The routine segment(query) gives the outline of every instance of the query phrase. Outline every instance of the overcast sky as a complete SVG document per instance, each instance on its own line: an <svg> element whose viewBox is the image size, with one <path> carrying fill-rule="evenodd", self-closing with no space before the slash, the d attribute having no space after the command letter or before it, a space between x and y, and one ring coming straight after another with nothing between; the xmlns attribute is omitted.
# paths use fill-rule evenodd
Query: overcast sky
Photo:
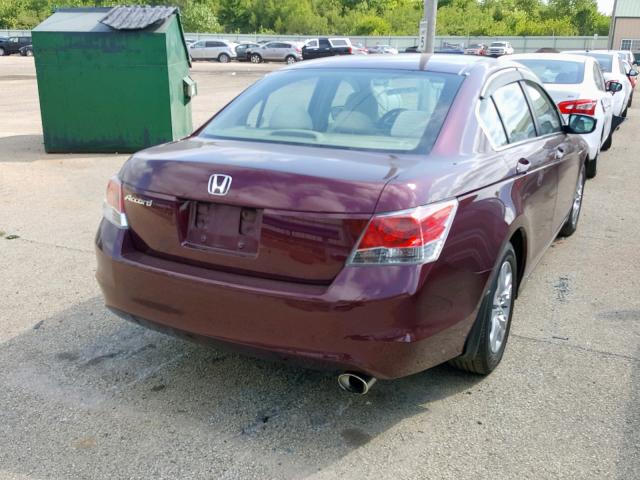
<svg viewBox="0 0 640 480"><path fill-rule="evenodd" d="M614 0L598 0L599 10L602 12L607 14L611 14L613 7Z"/></svg>

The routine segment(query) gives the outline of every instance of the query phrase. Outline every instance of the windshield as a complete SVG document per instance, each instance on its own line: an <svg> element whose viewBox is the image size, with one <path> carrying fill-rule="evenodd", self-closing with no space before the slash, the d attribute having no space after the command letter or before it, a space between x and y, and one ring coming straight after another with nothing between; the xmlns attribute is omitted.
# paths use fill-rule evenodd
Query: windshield
<svg viewBox="0 0 640 480"><path fill-rule="evenodd" d="M506 43L502 42L495 42L491 43L491 46L496 47L505 47L506 45Z"/></svg>
<svg viewBox="0 0 640 480"><path fill-rule="evenodd" d="M369 69L320 69L311 68L279 72L269 75L243 93L215 117L200 134L205 137L354 149L386 151L428 151L433 145L463 78L457 75L440 73Z"/></svg>
<svg viewBox="0 0 640 480"><path fill-rule="evenodd" d="M516 59L515 61L522 64L530 69L541 79L543 83L552 84L579 84L583 82L584 76L584 63L580 62L556 60L522 59Z"/></svg>

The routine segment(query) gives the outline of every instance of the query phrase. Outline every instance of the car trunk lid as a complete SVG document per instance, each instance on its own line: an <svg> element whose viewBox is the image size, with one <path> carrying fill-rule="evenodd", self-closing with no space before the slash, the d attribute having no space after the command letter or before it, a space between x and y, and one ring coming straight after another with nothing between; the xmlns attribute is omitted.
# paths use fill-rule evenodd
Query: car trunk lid
<svg viewBox="0 0 640 480"><path fill-rule="evenodd" d="M340 271L375 208L384 185L399 172L401 164L394 155L323 149L285 145L192 139L150 149L135 155L123 168L122 174L125 209L135 247L149 254L216 269L281 280L328 284ZM227 177L231 187L223 194L216 186L221 187ZM213 175L220 175L213 182L214 194L210 193L210 180Z"/></svg>

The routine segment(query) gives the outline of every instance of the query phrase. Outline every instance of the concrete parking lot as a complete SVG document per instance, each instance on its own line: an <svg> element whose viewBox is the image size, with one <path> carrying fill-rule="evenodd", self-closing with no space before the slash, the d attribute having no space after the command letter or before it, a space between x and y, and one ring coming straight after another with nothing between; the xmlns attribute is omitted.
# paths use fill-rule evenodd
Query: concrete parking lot
<svg viewBox="0 0 640 480"><path fill-rule="evenodd" d="M127 155L46 155L43 150L35 73L32 58L0 58L0 255L0 479L144 479L148 478L275 479L389 478L394 479L640 479L640 144L640 108L633 108L614 140L613 148L601 156L598 178L588 182L580 226L576 236L557 241L545 255L517 303L511 337L502 365L486 379L443 366L397 381L378 382L368 396L358 397L340 391L333 375L246 358L161 335L118 319L104 309L96 282L93 243L106 181L126 161ZM201 91L194 101L194 125L202 122L245 87L278 65L197 63L192 71Z"/></svg>

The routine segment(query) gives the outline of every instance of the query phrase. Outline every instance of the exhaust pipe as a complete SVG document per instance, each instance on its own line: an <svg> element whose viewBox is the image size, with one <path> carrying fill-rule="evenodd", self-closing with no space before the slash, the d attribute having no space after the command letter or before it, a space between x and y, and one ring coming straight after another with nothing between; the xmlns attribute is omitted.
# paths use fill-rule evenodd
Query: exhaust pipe
<svg viewBox="0 0 640 480"><path fill-rule="evenodd" d="M347 372L339 375L338 380L339 386L344 390L348 392L363 395L367 394L370 389L375 383L377 380L376 378L365 374Z"/></svg>

